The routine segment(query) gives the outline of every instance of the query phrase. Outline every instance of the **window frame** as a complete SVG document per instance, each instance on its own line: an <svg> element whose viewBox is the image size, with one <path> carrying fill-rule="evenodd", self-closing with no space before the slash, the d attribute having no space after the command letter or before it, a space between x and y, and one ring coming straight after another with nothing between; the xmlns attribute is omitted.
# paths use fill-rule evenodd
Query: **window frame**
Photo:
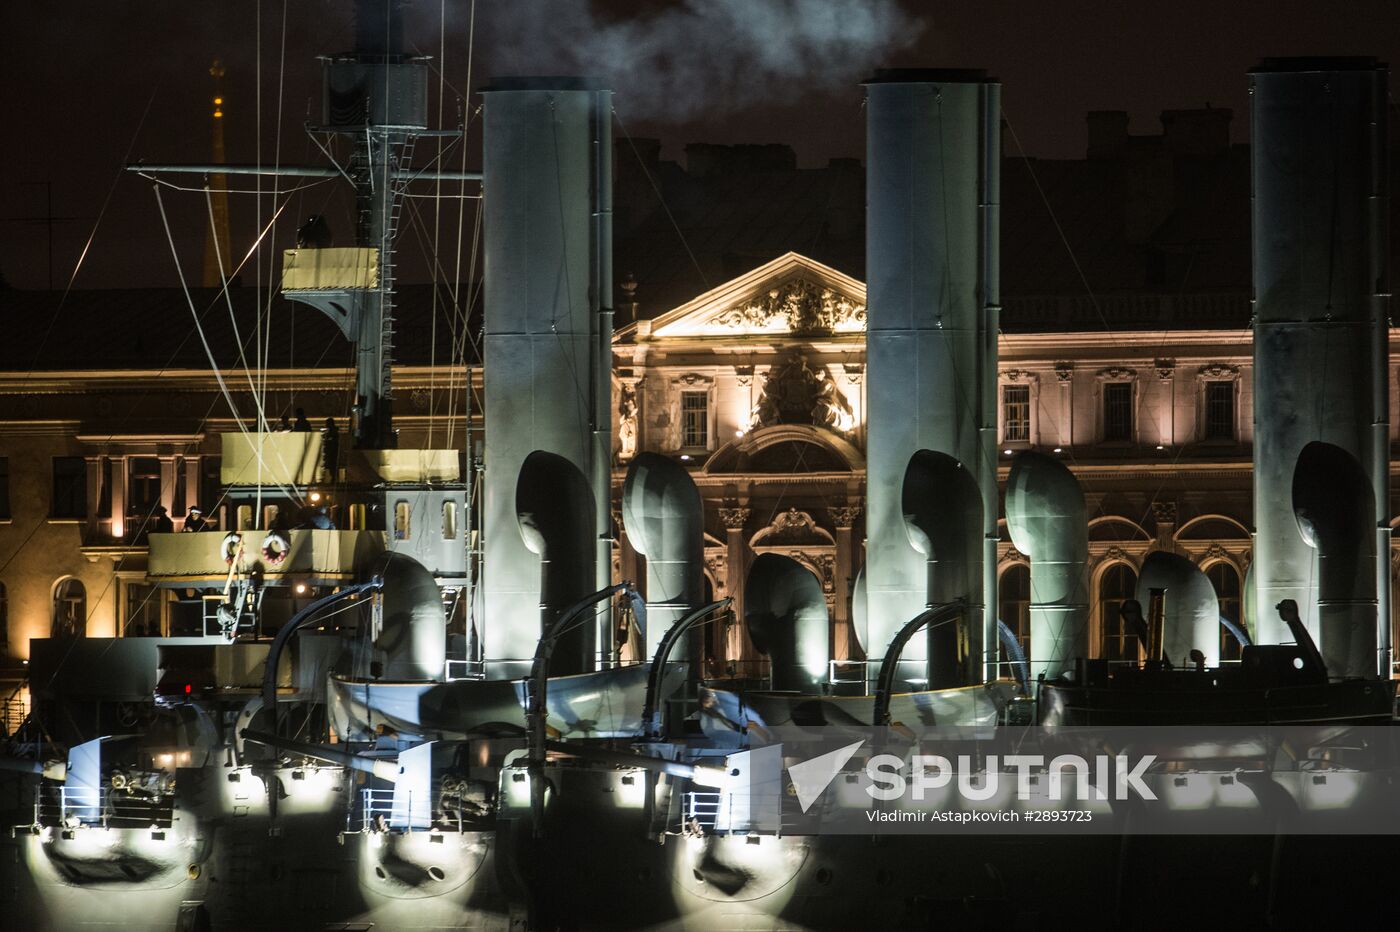
<svg viewBox="0 0 1400 932"><path fill-rule="evenodd" d="M1118 607L1124 602L1135 597L1136 587L1141 575L1141 569L1131 561L1121 558L1109 558L1095 573L1093 589L1093 607L1096 618L1095 628L1097 633L1096 643L1093 648L1098 657L1112 662L1141 661L1141 654L1135 636L1124 631L1120 622L1115 633L1110 634L1105 602L1104 587L1109 574L1121 569L1131 574L1133 578L1132 592L1125 596L1109 596ZM1113 656L1107 649L1110 636L1118 642L1118 654ZM1123 647L1132 643L1131 656Z"/></svg>
<svg viewBox="0 0 1400 932"><path fill-rule="evenodd" d="M81 456L53 456L51 467L51 479L49 509L48 519L58 521L80 521L88 518L87 486L87 472L86 459ZM72 481L72 491L60 497L60 463L76 466L76 473L62 476L66 483ZM64 502L68 507L60 510L60 501Z"/></svg>
<svg viewBox="0 0 1400 932"><path fill-rule="evenodd" d="M1201 441L1207 443L1216 443L1225 444L1238 442L1239 432L1238 390L1236 380L1212 378L1203 380L1202 397L1202 420ZM1211 399L1212 390L1223 389L1229 393L1228 402L1221 407L1228 411L1229 420L1228 429L1222 433L1216 431L1212 418L1212 413L1215 408Z"/></svg>
<svg viewBox="0 0 1400 932"><path fill-rule="evenodd" d="M680 449L685 450L709 450L712 435L710 424L711 407L709 391L704 389L683 389L679 394L680 430ZM693 421L698 423L699 438L697 443L691 429ZM701 403L696 407L687 407L688 399L696 399Z"/></svg>
<svg viewBox="0 0 1400 932"><path fill-rule="evenodd" d="M1001 442L1008 445L1021 444L1029 445L1032 440L1032 412L1033 408L1031 387L1028 383L1018 382L1008 382L1001 385L1000 411L1001 415ZM1024 407L1024 417L1012 421L1012 406ZM1024 393L1024 399L1012 402L1007 398L1012 391ZM1016 436L1012 435L1012 423L1022 426L1022 431Z"/></svg>
<svg viewBox="0 0 1400 932"><path fill-rule="evenodd" d="M1127 379L1114 379L1103 381L1099 407L1100 425L1100 443L1113 444L1127 445L1135 442L1137 430L1135 381ZM1111 434L1111 423L1109 407L1111 394L1117 395L1120 391L1126 393L1126 428L1122 436Z"/></svg>

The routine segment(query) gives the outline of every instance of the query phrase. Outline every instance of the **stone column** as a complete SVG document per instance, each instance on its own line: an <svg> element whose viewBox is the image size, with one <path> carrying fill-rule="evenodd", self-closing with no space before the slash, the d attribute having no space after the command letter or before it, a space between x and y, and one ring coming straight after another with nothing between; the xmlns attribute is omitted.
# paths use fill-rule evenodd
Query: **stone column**
<svg viewBox="0 0 1400 932"><path fill-rule="evenodd" d="M1174 538L1175 531L1177 524L1177 506L1175 502L1169 501L1153 501L1151 507L1157 533L1157 548L1169 552L1174 552L1176 548Z"/></svg>
<svg viewBox="0 0 1400 932"><path fill-rule="evenodd" d="M832 507L828 509L835 531L836 550L833 582L835 598L833 618L833 659L840 660L853 659L862 649L854 635L852 627L851 604L851 591L852 571L855 561L853 546L853 529L863 507L858 503L848 505Z"/></svg>
<svg viewBox="0 0 1400 932"><path fill-rule="evenodd" d="M87 502L87 509L84 534L85 540L91 541L95 539L98 529L98 514L101 495L101 474L102 456L86 456L85 461L85 478Z"/></svg>
<svg viewBox="0 0 1400 932"><path fill-rule="evenodd" d="M1073 363L1068 361L1056 361L1055 366L1055 373L1060 392L1060 413L1059 436L1055 446L1063 449L1072 447L1075 442L1073 427L1074 399L1072 390L1073 384Z"/></svg>
<svg viewBox="0 0 1400 932"><path fill-rule="evenodd" d="M185 479L185 498L184 505L186 514L190 506L197 505L206 509L212 506L212 503L205 503L200 500L201 494L201 456L188 456L183 458L183 464ZM184 512L180 517L184 518ZM210 516L206 512L206 518Z"/></svg>
<svg viewBox="0 0 1400 932"><path fill-rule="evenodd" d="M125 492L128 472L128 462L126 456L110 457L111 479L111 525L113 537L123 538L127 532Z"/></svg>
<svg viewBox="0 0 1400 932"><path fill-rule="evenodd" d="M745 526L751 514L751 508L742 506L719 508L720 518L726 529L727 557L726 580L735 622L729 633L729 640L725 659L732 661L747 661L756 657L756 652L752 649L744 618L743 588L747 570L747 545L744 535Z"/></svg>
<svg viewBox="0 0 1400 932"><path fill-rule="evenodd" d="M167 509L167 514L173 518L175 514L175 504L174 500L176 481L176 458L172 456L160 456L160 483L159 502Z"/></svg>

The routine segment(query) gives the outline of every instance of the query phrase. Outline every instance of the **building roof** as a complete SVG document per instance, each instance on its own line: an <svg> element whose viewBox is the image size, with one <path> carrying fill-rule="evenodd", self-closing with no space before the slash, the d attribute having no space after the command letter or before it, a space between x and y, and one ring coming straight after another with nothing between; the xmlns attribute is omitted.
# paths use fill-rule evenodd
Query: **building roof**
<svg viewBox="0 0 1400 932"><path fill-rule="evenodd" d="M0 372L102 369L209 369L209 357L200 338L201 328L215 361L225 371L241 368L235 327L245 346L244 357L252 361L260 335L256 323L260 294L256 289L234 287L226 300L219 289L191 289L189 302L180 288L75 290L70 293L0 289L0 316L15 336L0 342ZM271 306L271 325L260 339L267 341L266 356L271 368L354 367L351 346L328 319L313 309L274 295ZM396 309L396 359L405 366L450 362L455 328L459 345L465 343L470 361L477 359L471 340L462 340L463 327L445 287L439 291L435 308L432 285L407 285L400 288ZM196 327L190 304L199 311L200 327ZM480 331L476 320L465 331Z"/></svg>

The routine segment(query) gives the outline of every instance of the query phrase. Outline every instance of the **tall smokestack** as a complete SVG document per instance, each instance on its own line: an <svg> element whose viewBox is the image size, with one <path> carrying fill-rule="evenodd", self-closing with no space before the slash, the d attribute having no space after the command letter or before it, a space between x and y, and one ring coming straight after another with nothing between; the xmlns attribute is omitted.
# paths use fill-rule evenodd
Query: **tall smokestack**
<svg viewBox="0 0 1400 932"><path fill-rule="evenodd" d="M610 576L609 526L611 281L611 92L584 78L502 78L484 92L485 380L484 598L484 651L492 676L522 676L541 634L540 559L527 548L518 523L516 485L524 460L537 450L569 460L586 478L593 497L592 553L579 558L591 561L595 589L606 585Z"/></svg>
<svg viewBox="0 0 1400 932"><path fill-rule="evenodd" d="M1377 563L1376 570L1379 628L1378 657L1364 669L1330 670L1335 675L1389 675L1389 554L1387 313L1388 263L1387 66L1370 58L1268 59L1250 73L1253 190L1255 467L1254 493L1257 620L1260 643L1278 643L1288 635L1274 608L1283 599L1294 599L1313 635L1325 645L1329 632L1319 631L1313 553L1299 532L1293 509L1292 482L1301 451L1312 440L1332 443L1357 458L1373 490Z"/></svg>
<svg viewBox="0 0 1400 932"><path fill-rule="evenodd" d="M911 458L921 449L948 454L972 475L983 500L981 552L968 555L969 573L981 583L967 595L971 604L969 640L979 644L980 667L996 647L995 614L985 609L995 591L995 554L998 501L995 474L995 400L998 314L999 84L979 70L880 71L867 84L867 261L868 537L865 575L869 657L881 657L902 625L924 610L929 594L925 556L911 546L902 505L902 486ZM905 660L920 660L925 645L915 641L906 649Z"/></svg>

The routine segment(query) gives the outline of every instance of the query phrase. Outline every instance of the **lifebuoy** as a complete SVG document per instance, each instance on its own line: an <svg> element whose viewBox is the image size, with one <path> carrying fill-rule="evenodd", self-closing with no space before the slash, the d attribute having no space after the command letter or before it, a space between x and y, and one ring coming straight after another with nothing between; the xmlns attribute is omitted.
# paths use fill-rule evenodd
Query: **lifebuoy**
<svg viewBox="0 0 1400 932"><path fill-rule="evenodd" d="M242 549L242 540L241 535L235 532L230 532L224 538L221 545L225 563L231 567Z"/></svg>
<svg viewBox="0 0 1400 932"><path fill-rule="evenodd" d="M283 534L277 531L270 531L263 540L261 547L261 553L265 562L273 566L281 565L287 558L290 547L288 538Z"/></svg>

